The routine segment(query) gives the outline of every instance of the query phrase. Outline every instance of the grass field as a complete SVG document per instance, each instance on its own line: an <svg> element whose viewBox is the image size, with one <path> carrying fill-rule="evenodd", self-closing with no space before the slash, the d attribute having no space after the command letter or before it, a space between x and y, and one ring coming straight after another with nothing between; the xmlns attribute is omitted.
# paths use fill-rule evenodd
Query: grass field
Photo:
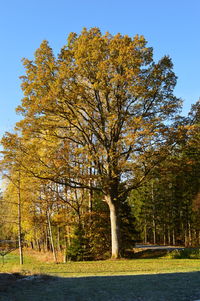
<svg viewBox="0 0 200 301"><path fill-rule="evenodd" d="M0 273L8 272L6 273L18 272L26 274L45 274L54 276L71 277L103 276L122 275L152 274L169 273L192 272L200 272L200 260L194 259L170 259L166 258L142 259L134 259L128 260L124 259L120 260L90 261L80 262L71 262L55 264L50 261L46 262L38 260L36 256L25 255L24 264L21 268L19 265L19 257L17 253L5 256L5 265L0 265Z"/></svg>
<svg viewBox="0 0 200 301"><path fill-rule="evenodd" d="M5 264L0 267L0 273L11 273L18 272L25 275L30 274L43 274L51 276L37 279L33 281L23 280L17 281L7 288L4 287L0 292L0 300L5 301L36 301L92 300L118 300L163 301L192 301L200 299L200 260L196 259L169 259L165 258L151 259L136 259L128 260L84 262L70 262L63 264L46 263L38 260L34 257L29 256L25 256L25 263L22 268L18 266L18 254L10 254L5 259Z"/></svg>

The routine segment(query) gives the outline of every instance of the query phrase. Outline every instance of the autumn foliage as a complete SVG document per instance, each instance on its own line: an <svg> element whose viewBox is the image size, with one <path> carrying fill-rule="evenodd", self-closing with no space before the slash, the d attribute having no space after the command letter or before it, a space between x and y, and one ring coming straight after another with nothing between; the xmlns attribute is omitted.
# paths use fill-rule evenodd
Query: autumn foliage
<svg viewBox="0 0 200 301"><path fill-rule="evenodd" d="M128 225L137 218L124 213L130 211L130 206L127 202L129 194L148 182L169 157L178 141L182 139L184 131L183 126L178 120L178 112L181 106L181 100L175 97L173 92L176 82L176 77L173 71L173 65L170 58L166 56L156 63L153 59L153 50L142 36L129 37L118 34L114 36L108 33L103 35L98 28L84 29L80 35L73 33L69 35L67 43L56 58L47 41L43 41L33 60L24 59L25 75L21 77L24 97L16 112L22 115L21 121L16 124L16 134L7 133L2 141L4 148L3 168L9 178L14 181L14 175L19 169L25 184L26 197L31 191L31 202L33 209L31 232L36 225L43 225L37 233L36 241L42 241L46 236L46 247L48 247L48 236L52 236L50 245L52 249L57 236L57 249L65 248L71 256L86 257L94 250L93 254L98 257L100 252L101 239L106 253L111 246L112 258L118 258L122 254L126 233L130 244L134 237L135 230L127 226L127 234L124 225Z"/></svg>

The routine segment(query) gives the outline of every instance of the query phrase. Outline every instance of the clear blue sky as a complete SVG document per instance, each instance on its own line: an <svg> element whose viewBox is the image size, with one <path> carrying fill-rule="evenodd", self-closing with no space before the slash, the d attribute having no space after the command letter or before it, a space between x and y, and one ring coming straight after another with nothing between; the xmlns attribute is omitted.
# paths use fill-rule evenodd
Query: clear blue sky
<svg viewBox="0 0 200 301"><path fill-rule="evenodd" d="M62 46L66 43L66 38L71 31L79 33L84 26L88 28L96 26L100 28L103 32L108 31L113 34L120 32L132 36L136 34L143 34L148 41L148 45L153 47L156 61L167 53L172 58L174 65L174 70L178 77L178 82L175 92L176 96L181 97L184 101L184 115L188 112L192 103L196 102L200 96L200 0L170 0L166 1L158 0L83 0L31 0L2 0L0 4L0 37L1 41L0 54L0 137L5 130L11 131L18 117L15 115L15 108L19 104L22 97L19 76L25 74L20 60L24 57L31 59L35 51L39 46L43 39L47 39L57 55Z"/></svg>

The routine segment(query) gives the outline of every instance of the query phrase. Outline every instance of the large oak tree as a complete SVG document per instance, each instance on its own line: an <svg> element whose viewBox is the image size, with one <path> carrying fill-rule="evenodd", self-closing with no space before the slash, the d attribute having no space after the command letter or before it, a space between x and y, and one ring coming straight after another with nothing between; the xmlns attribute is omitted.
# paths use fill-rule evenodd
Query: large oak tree
<svg viewBox="0 0 200 301"><path fill-rule="evenodd" d="M93 28L89 30L84 29L80 35L73 33L69 35L67 45L62 48L57 59L53 54L52 50L45 40L36 52L34 60L24 60L26 75L22 77L22 89L24 93L22 104L17 110L22 113L24 119L16 125L21 132L21 151L24 151L24 160L27 170L35 176L48 179L75 189L80 188L94 189L99 190L102 195L102 200L108 204L110 211L112 246L112 257L117 259L120 255L120 231L119 216L120 204L131 190L139 186L157 164L167 156L170 146L174 144L172 122L182 102L174 96L173 91L176 81L172 63L170 58L166 56L156 63L153 59L153 50L148 45L143 36L137 36L133 38L119 34L113 36L107 33L103 36L98 28Z"/></svg>

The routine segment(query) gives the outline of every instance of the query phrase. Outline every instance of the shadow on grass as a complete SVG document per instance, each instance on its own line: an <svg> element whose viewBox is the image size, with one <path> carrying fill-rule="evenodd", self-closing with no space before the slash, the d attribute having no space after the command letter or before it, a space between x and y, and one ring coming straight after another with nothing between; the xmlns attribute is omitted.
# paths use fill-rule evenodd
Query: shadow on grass
<svg viewBox="0 0 200 301"><path fill-rule="evenodd" d="M189 273L153 274L143 275L119 276L107 276L68 278L43 275L25 276L18 274L0 274L0 301L50 301L85 301L93 300L106 301L164 301L192 301L200 299L200 272L191 272Z"/></svg>

